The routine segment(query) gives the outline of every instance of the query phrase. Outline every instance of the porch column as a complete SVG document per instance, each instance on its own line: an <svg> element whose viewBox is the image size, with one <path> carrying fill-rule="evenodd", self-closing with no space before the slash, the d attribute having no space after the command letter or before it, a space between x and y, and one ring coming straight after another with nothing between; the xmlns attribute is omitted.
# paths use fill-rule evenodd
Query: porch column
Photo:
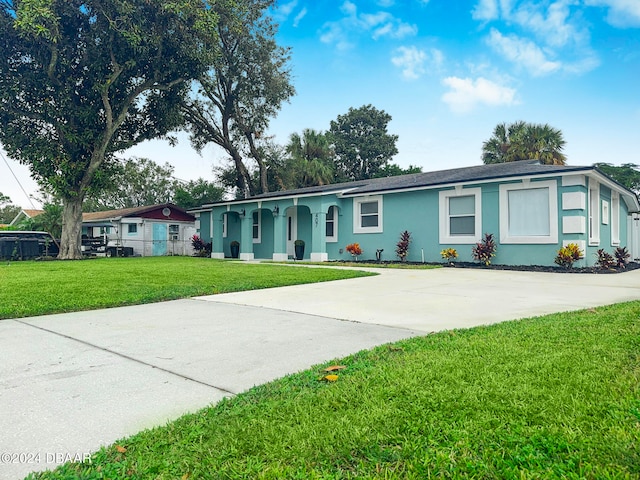
<svg viewBox="0 0 640 480"><path fill-rule="evenodd" d="M211 258L220 259L224 259L223 236L223 216L218 213L214 214L212 210L210 213L210 220L212 227L211 239L212 243L212 247Z"/></svg>
<svg viewBox="0 0 640 480"><path fill-rule="evenodd" d="M310 260L316 262L321 262L328 261L328 254L326 251L326 211L322 210L323 211L317 211L312 213L312 248L313 250L310 255Z"/></svg>
<svg viewBox="0 0 640 480"><path fill-rule="evenodd" d="M273 230L273 252L272 259L275 261L284 261L288 260L288 255L286 251L286 215L282 214L279 214L274 217Z"/></svg>
<svg viewBox="0 0 640 480"><path fill-rule="evenodd" d="M239 260L254 260L253 245L253 218L251 212L247 211L244 217L240 216L241 222L241 228L240 249Z"/></svg>

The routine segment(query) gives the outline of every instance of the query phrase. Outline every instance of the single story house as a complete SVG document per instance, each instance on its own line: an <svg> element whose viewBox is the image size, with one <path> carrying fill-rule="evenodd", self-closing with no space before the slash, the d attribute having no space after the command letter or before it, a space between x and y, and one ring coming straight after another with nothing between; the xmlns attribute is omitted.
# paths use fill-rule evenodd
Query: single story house
<svg viewBox="0 0 640 480"><path fill-rule="evenodd" d="M155 205L98 212L83 213L82 237L84 243L102 239L103 243L120 247L133 249L133 254L140 256L193 255L191 239L196 232L195 223L195 217L176 205L167 203Z"/></svg>
<svg viewBox="0 0 640 480"><path fill-rule="evenodd" d="M11 222L8 226L14 226L25 220L28 220L36 217L44 213L44 210L38 209L22 209Z"/></svg>
<svg viewBox="0 0 640 480"><path fill-rule="evenodd" d="M295 239L305 241L304 259L319 261L351 258L345 247L357 241L364 252L359 259L374 259L378 250L382 260L397 260L395 249L402 231L409 230L412 240L407 257L408 261L442 262L440 252L446 248L456 248L460 261L472 261L472 247L487 233L493 234L498 248L492 263L510 265L553 265L558 249L570 243L578 243L585 256L576 266L594 265L596 251L601 248L611 253L618 247L627 246L628 214L640 211L637 196L592 166L566 166L544 165L536 161L520 161L509 163L468 167L266 193L245 199L216 202L191 211L197 217L196 226L201 237L213 243L212 258L230 257L230 242L239 242L239 258L285 260L293 256Z"/></svg>

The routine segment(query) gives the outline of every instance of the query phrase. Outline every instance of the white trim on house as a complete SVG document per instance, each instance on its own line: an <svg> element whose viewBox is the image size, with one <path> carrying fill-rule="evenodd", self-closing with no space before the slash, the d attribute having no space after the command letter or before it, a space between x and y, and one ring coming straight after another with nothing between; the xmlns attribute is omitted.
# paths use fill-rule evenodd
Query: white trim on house
<svg viewBox="0 0 640 480"><path fill-rule="evenodd" d="M329 224L332 224L332 229L333 235L326 235L324 240L328 243L336 243L338 240L338 227L339 223L338 218L338 207L334 205L328 208L327 213L325 220L325 234ZM331 217L328 216L331 212Z"/></svg>
<svg viewBox="0 0 640 480"><path fill-rule="evenodd" d="M376 233L383 233L383 195L370 195L368 196L357 197L353 198L353 234ZM368 206L366 212L362 212L362 206L376 203L375 211ZM375 225L363 226L363 221L366 223L375 223Z"/></svg>
<svg viewBox="0 0 640 480"><path fill-rule="evenodd" d="M226 213L221 216L223 217L222 224L222 238L227 238L228 232L228 213Z"/></svg>
<svg viewBox="0 0 640 480"><path fill-rule="evenodd" d="M500 243L509 244L549 244L558 243L558 215L557 180L535 181L523 183L499 184L500 226ZM539 195L543 192L535 192L533 191L546 189L548 197L547 212L548 229L543 225L544 234L536 234L532 232L521 234L516 233L517 226L515 223L518 219L515 212L510 212L510 192L518 192L531 191L532 195ZM530 210L530 213L521 211L521 215L530 215L536 207L541 205L537 202L529 202L520 206ZM514 195L513 201L517 201Z"/></svg>
<svg viewBox="0 0 640 480"><path fill-rule="evenodd" d="M439 191L439 240L440 244L474 244L481 240L482 234L482 192L480 187L474 188L457 188L453 190ZM454 198L472 197L474 197L474 230L473 234L461 234L451 233L451 219L458 217L470 217L470 214L460 215L451 215L450 200Z"/></svg>
<svg viewBox="0 0 640 480"><path fill-rule="evenodd" d="M252 244L261 244L261 216L262 211L258 209L252 212Z"/></svg>
<svg viewBox="0 0 640 480"><path fill-rule="evenodd" d="M600 185L594 178L589 182L588 197L589 211L588 215L589 221L589 246L599 246L600 242Z"/></svg>
<svg viewBox="0 0 640 480"><path fill-rule="evenodd" d="M612 191L611 202L611 246L620 246L620 202L619 193Z"/></svg>

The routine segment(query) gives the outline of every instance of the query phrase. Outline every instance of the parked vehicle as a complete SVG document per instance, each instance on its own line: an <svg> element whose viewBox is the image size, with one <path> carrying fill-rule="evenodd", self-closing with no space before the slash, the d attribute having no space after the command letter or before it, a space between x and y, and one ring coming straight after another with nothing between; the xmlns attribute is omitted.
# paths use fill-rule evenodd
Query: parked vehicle
<svg viewBox="0 0 640 480"><path fill-rule="evenodd" d="M50 258L56 258L59 252L59 244L48 232L40 231L0 231L0 259L7 260L24 260L49 257Z"/></svg>
<svg viewBox="0 0 640 480"><path fill-rule="evenodd" d="M110 238L106 233L98 237L89 237L83 234L81 241L81 249L84 256L99 256L114 257L118 256L125 257L133 256L134 252L132 247L123 247L117 237L114 239Z"/></svg>

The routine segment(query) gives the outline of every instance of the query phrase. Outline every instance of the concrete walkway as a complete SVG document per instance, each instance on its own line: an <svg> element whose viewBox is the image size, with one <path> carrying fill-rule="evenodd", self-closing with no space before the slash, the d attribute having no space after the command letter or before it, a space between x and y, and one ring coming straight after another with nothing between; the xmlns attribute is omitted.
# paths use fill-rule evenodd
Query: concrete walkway
<svg viewBox="0 0 640 480"><path fill-rule="evenodd" d="M617 275L578 275L460 269L410 270L385 269L373 277L228 294L132 307L0 321L0 479L23 478L29 471L54 468L57 463L86 455L125 436L156 426L262 383L365 348L442 329L462 328L560 311L579 309L640 298L640 270Z"/></svg>

